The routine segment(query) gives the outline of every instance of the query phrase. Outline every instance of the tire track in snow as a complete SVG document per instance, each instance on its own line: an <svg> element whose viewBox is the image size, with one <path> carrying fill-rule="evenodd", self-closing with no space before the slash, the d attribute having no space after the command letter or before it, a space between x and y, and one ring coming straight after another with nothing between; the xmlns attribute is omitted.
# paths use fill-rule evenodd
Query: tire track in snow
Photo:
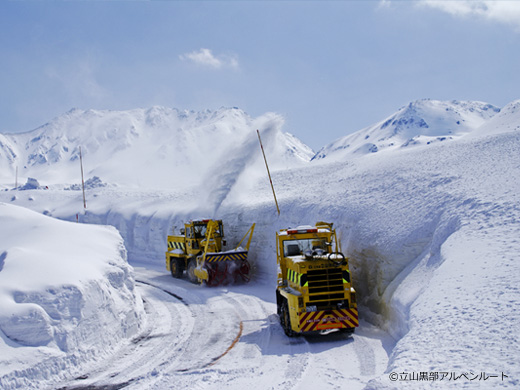
<svg viewBox="0 0 520 390"><path fill-rule="evenodd" d="M133 345L125 348L111 358L112 363L93 370L62 387L61 390L113 390L129 387L141 388L151 386L161 381L163 376L173 373L179 375L197 375L215 364L232 350L239 341L243 330L243 324L238 317L229 316L229 310L224 310L215 318L215 311L207 311L207 307L197 294L186 299L164 288L145 281L138 280L145 303L148 319L152 320L141 334L132 340ZM233 324L238 324L238 331L233 339L220 336L218 324L229 324L230 318ZM176 334L175 343L164 345L164 338ZM170 304L175 302L169 298L165 300L165 293L179 301L173 310ZM224 300L224 305L231 309L234 303ZM205 326L197 330L197 321ZM209 337L201 337L206 329ZM144 354L140 349L147 349ZM175 321L181 317L185 320Z"/></svg>
<svg viewBox="0 0 520 390"><path fill-rule="evenodd" d="M278 316L272 313L272 309L267 309L263 300L250 295L229 293L225 295L225 299L232 301L243 322L250 325L248 330L254 332L255 336L254 340L256 345L242 346L242 353L235 358L239 359L248 358L255 362L255 366L251 372L243 373L250 376L265 375L271 377L272 388L282 388L287 389L298 388L306 374L308 368L312 362L312 356L308 342L303 337L291 339L286 336L280 325ZM250 350L255 347L261 350L260 356Z"/></svg>
<svg viewBox="0 0 520 390"><path fill-rule="evenodd" d="M291 341L289 344L289 354L288 354L286 367L284 375L284 381L280 385L281 388L297 388L304 378L311 361L308 342L302 337L300 342Z"/></svg>
<svg viewBox="0 0 520 390"><path fill-rule="evenodd" d="M225 350L221 354L209 358L210 361L200 366L196 366L177 370L179 372L185 372L204 368L209 367L215 364L231 350L236 344L239 340L242 334L243 329L243 325L242 321L238 321L239 327L238 332L236 336ZM193 307L182 297L177 294L172 292L167 289L145 281L139 280L136 282L150 286L156 288L172 296L181 302L189 308L192 313L192 316L195 316L192 309ZM197 303L200 303L199 299L195 299ZM209 321L205 321L205 323L210 323ZM187 341L191 340L187 337Z"/></svg>
<svg viewBox="0 0 520 390"><path fill-rule="evenodd" d="M92 367L87 374L83 375L68 383L60 390L103 389L119 389L137 383L146 378L156 376L158 368L168 365L171 360L175 358L175 352L178 346L184 344L192 331L194 323L190 312L186 305L181 305L178 301L171 298L172 294L168 293L169 297L160 289L138 282L138 287L144 299L147 316L147 323L142 333L130 341L111 357L109 362L105 361Z"/></svg>
<svg viewBox="0 0 520 390"><path fill-rule="evenodd" d="M188 305L185 301L184 303L184 298L183 298L176 294L168 290L145 281L140 280L136 280L136 283L139 283L147 285L152 287L157 288L172 296L183 303L183 304Z"/></svg>
<svg viewBox="0 0 520 390"><path fill-rule="evenodd" d="M354 341L353 344L356 355L360 365L359 369L360 375L365 376L374 376L376 372L376 360L374 351L371 345L367 341L365 337L354 334L352 337Z"/></svg>
<svg viewBox="0 0 520 390"><path fill-rule="evenodd" d="M185 281L173 282L169 275L149 275L139 275L139 288L147 302L149 325L139 338L134 339L133 349L126 348L127 355L105 368L90 372L86 379L74 381L66 390L115 390L120 388L145 390L191 388L195 390L253 388L259 384L268 389L301 389L309 385L337 390L339 384L358 382L354 388L360 388L366 377L370 377L376 370L372 345L361 336L354 336L350 350L359 367L355 363L350 373L344 373L338 360L329 361L328 349L345 344L340 340L330 339L288 338L280 326L275 304L258 297L247 287L237 287L209 289L197 287ZM161 335L157 327L164 327L166 323L171 324L171 329ZM179 314L190 318L178 319ZM160 342L151 348L150 343ZM147 348L148 354L140 353Z"/></svg>
<svg viewBox="0 0 520 390"><path fill-rule="evenodd" d="M265 310L260 299L222 290L210 289L212 290L203 290L207 293L215 292L219 294L213 297L214 303L218 302L226 304L233 308L234 315L240 323L241 327L240 337L235 338L233 348L228 348L227 352L229 352L224 359L215 362L196 372L192 372L193 376L193 381L197 384L196 389L198 390L218 388L246 388L251 386L251 378L258 378L258 374L262 367L263 358L256 346L250 345L247 339L250 333L257 329L255 324L265 317Z"/></svg>
<svg viewBox="0 0 520 390"><path fill-rule="evenodd" d="M184 281L175 284L176 292L185 282L189 290L184 298L194 316L195 322L200 320L202 325L199 330L195 327L193 333L184 345L177 351L179 364L171 364L161 369L161 377L151 388L155 389L178 388L190 388L200 390L210 388L216 388L216 383L221 383L226 381L230 374L236 371L232 360L230 365L229 356L240 342L244 327L244 323L240 320L240 316L235 307L236 303L220 295L221 291L214 289L196 288ZM226 360L223 366L220 360ZM169 281L165 283L160 283L164 287ZM245 378L250 378L246 374Z"/></svg>
<svg viewBox="0 0 520 390"><path fill-rule="evenodd" d="M217 361L227 354L236 344L239 340L242 334L243 330L243 323L244 322L240 321L239 327L239 332L233 341L231 345L227 348L225 352L218 356L219 357L214 358L212 362L203 367L204 368L214 365Z"/></svg>

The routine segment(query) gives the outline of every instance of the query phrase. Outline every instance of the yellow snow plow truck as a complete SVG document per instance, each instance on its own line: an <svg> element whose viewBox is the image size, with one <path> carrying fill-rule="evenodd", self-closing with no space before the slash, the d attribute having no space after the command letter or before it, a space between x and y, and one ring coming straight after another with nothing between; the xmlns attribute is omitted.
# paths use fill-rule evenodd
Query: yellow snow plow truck
<svg viewBox="0 0 520 390"><path fill-rule="evenodd" d="M294 229L284 229L277 233L277 259L279 270L276 294L277 310L284 332L290 337L308 333L326 333L337 331L352 334L358 325L358 315L355 290L352 286L348 260L340 251L335 230L332 223L319 222L314 226L301 226Z"/></svg>
<svg viewBox="0 0 520 390"><path fill-rule="evenodd" d="M166 253L166 267L175 278L182 278L185 269L189 280L193 283L205 283L209 286L216 286L241 281L249 282L250 265L247 259L255 224L254 223L235 249L223 252L223 248L226 244L222 220L203 219L189 221L180 231L180 235L171 235L167 237L168 249ZM245 249L240 246L249 234L248 240Z"/></svg>

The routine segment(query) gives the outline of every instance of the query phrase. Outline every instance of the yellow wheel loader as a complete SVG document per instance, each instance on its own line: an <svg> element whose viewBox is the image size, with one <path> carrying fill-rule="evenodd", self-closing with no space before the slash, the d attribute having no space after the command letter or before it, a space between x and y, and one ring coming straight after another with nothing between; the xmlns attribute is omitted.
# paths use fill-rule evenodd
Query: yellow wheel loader
<svg viewBox="0 0 520 390"><path fill-rule="evenodd" d="M175 278L181 278L186 270L188 279L193 283L204 283L209 286L216 286L241 281L248 282L250 277L250 265L247 259L255 224L246 233L235 249L224 251L222 247L226 245L222 220L203 219L189 221L180 231L180 235L171 235L167 237L168 249L166 253L166 267ZM247 236L248 238L245 249L240 246Z"/></svg>
<svg viewBox="0 0 520 390"><path fill-rule="evenodd" d="M332 223L319 222L314 226L301 226L294 229L284 229L277 233L277 260L279 269L276 293L277 309L281 324L286 334L291 337L308 333L326 333L338 331L348 334L352 334L358 325L358 315L355 291L352 284L349 268L348 259L340 251L335 230Z"/></svg>

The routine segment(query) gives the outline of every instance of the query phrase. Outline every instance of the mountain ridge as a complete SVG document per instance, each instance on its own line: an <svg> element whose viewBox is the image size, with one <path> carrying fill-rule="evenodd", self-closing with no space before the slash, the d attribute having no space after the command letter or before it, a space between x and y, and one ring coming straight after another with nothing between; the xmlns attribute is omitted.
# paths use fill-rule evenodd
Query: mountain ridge
<svg viewBox="0 0 520 390"><path fill-rule="evenodd" d="M424 145L456 138L474 131L500 112L499 108L487 103L475 101L444 101L428 99L421 99L410 103L386 118L358 131L340 138L323 147L313 156L312 160L318 160L331 157L341 159L353 155L361 155L415 145Z"/></svg>
<svg viewBox="0 0 520 390"><path fill-rule="evenodd" d="M80 145L83 154L86 178L97 176L105 183L138 186L178 187L196 185L213 178L226 170L228 181L231 169L226 164L237 164L241 168L235 174L244 174L258 178L261 170L264 175L263 162L259 152L256 129L260 130L270 168L274 171L301 166L312 161L330 160L343 161L352 157L444 142L465 137L473 137L520 128L516 123L520 122L520 100L514 101L502 108L481 101L469 101L420 99L409 103L387 117L370 126L335 140L315 152L292 134L283 131L284 117L275 113L269 113L253 118L237 107L198 111L156 106L119 111L74 108L31 131L15 134L0 134L0 167L5 179L11 181L17 166L21 181L31 176L43 182L69 184L78 182L78 162ZM229 182L222 187L229 188Z"/></svg>
<svg viewBox="0 0 520 390"><path fill-rule="evenodd" d="M150 185L155 181L166 181L172 176L183 184L193 184L199 173L216 165L256 138L256 128L263 133L264 143L270 146L272 169L289 167L309 161L314 152L291 134L282 132L283 118L270 112L254 119L241 109L222 107L218 110L190 111L160 106L154 106L146 109L141 108L124 111L72 109L32 131L18 134L0 134L0 165L12 173L18 164L20 177L36 177L48 181L58 180L48 171L60 170L67 181L76 180L80 145L83 154L86 173L89 177L95 175L108 181L125 184L137 183ZM147 180L147 176L152 176L152 181ZM273 132L266 131L272 126Z"/></svg>

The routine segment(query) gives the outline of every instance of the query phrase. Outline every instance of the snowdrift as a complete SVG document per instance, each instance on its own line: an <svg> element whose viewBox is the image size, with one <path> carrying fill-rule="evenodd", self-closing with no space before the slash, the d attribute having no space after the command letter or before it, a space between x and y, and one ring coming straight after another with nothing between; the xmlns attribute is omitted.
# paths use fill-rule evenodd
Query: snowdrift
<svg viewBox="0 0 520 390"><path fill-rule="evenodd" d="M80 363L106 356L123 340L133 337L142 326L143 308L142 301L135 289L131 268L126 261L126 252L121 237L113 227L82 225L57 220L16 206L0 203L0 385L1 389L41 387L48 377L70 376Z"/></svg>

